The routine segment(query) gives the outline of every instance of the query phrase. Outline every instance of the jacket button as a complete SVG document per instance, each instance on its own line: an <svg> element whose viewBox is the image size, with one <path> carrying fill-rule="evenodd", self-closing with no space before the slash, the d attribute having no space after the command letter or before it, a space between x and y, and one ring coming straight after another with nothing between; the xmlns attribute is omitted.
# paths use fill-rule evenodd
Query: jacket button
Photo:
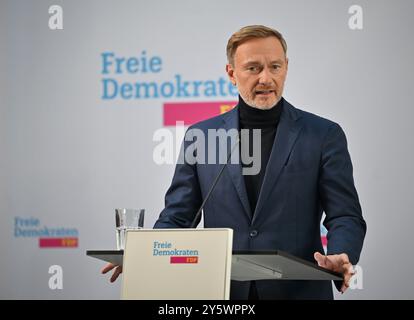
<svg viewBox="0 0 414 320"><path fill-rule="evenodd" d="M250 237L256 237L258 233L258 231L256 230L252 230L250 233Z"/></svg>

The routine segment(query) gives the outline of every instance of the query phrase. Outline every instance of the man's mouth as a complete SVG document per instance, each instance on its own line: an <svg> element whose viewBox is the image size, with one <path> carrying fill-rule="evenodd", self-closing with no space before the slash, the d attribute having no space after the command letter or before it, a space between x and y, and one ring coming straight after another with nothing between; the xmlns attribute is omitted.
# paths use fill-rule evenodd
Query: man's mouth
<svg viewBox="0 0 414 320"><path fill-rule="evenodd" d="M276 91L274 90L256 90L255 93L256 95L260 95L265 96L273 94Z"/></svg>

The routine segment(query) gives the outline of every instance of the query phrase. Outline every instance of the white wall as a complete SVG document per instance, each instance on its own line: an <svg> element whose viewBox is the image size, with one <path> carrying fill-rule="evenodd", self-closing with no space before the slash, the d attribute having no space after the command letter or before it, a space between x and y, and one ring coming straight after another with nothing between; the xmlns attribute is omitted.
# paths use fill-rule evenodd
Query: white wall
<svg viewBox="0 0 414 320"><path fill-rule="evenodd" d="M123 56L139 56L142 51L162 57L164 69L156 74L119 75L117 79L124 81L170 81L176 73L189 80L214 80L224 76L226 42L233 32L246 24L264 24L279 29L288 41L289 73L284 96L296 106L340 123L347 135L355 172L355 181L369 229L359 265L363 268L363 289L350 291L339 299L414 298L411 276L414 260L409 254L413 240L413 162L413 66L414 46L411 40L414 22L411 16L414 6L412 1L264 1L205 1L197 4L193 1L8 1L0 2L0 226L0 298L101 299L119 298L120 284L110 285L105 277L99 274L101 263L84 255L87 249L115 248L114 207L147 208L146 227L151 227L163 206L163 196L172 178L173 166L158 166L152 161L153 133L162 126L162 106L165 101L227 101L223 97L212 97L102 100L102 52L111 51ZM36 238L14 237L15 217L40 219L40 225L52 228L76 228L80 234L78 248L40 249ZM53 4L63 5L64 30L48 30L48 7ZM364 15L363 31L350 30L348 8L353 4L361 5ZM63 290L50 290L48 268L54 264L62 265L64 275Z"/></svg>

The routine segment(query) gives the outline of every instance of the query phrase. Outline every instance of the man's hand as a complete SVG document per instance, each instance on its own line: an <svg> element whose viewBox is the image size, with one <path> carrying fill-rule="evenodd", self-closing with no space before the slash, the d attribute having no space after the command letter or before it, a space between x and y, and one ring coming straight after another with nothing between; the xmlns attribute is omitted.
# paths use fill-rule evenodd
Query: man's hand
<svg viewBox="0 0 414 320"><path fill-rule="evenodd" d="M111 264L113 263L108 263L101 271L102 274L105 274L111 270L115 268L115 269L110 279L110 282L113 283L118 277L122 272L122 266Z"/></svg>
<svg viewBox="0 0 414 320"><path fill-rule="evenodd" d="M326 268L326 269L343 274L344 280L340 291L343 294L349 286L350 279L355 273L352 265L349 260L348 255L344 253L340 254L330 255L323 255L319 252L315 252L314 257L320 267Z"/></svg>

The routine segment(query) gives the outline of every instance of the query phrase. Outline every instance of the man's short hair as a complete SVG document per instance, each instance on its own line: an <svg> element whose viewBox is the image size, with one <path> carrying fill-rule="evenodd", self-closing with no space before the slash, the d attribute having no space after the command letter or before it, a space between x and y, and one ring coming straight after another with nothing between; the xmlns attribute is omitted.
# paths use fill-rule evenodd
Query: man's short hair
<svg viewBox="0 0 414 320"><path fill-rule="evenodd" d="M228 41L226 50L228 62L232 65L234 65L234 55L238 46L247 41L251 39L258 38L276 37L280 42L283 48L285 56L287 52L287 44L281 33L274 29L261 25L249 25L251 26L246 26L242 28L233 34Z"/></svg>

